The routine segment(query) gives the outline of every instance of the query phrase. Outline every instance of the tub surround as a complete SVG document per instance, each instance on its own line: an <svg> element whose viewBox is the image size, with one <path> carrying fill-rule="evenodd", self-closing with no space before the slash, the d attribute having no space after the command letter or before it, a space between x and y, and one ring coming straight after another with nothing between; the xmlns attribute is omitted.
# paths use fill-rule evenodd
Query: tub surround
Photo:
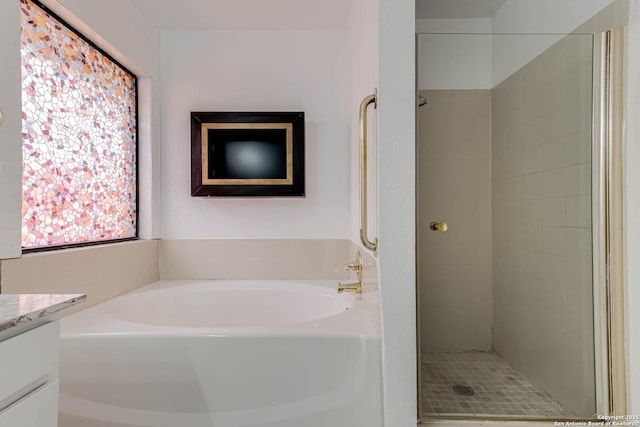
<svg viewBox="0 0 640 427"><path fill-rule="evenodd" d="M140 288L158 280L191 279L318 279L335 280L336 290L338 281L348 281L356 278L342 268L353 259L356 250L360 249L363 256L363 291L377 301L377 295L372 292L378 290L377 261L370 253L348 239L164 239L160 240L143 240L53 252L36 253L25 255L21 258L2 261L2 291L8 294L31 293L88 293L87 302L79 306L73 306L64 311L65 316Z"/></svg>
<svg viewBox="0 0 640 427"><path fill-rule="evenodd" d="M86 300L86 295L82 294L2 294L0 297L0 333L4 333L14 327L28 324L35 321L46 319L65 309L69 308Z"/></svg>
<svg viewBox="0 0 640 427"><path fill-rule="evenodd" d="M353 259L350 252L350 242L344 239L163 239L160 242L160 279L166 280L181 279L340 279L344 280L349 279L349 274L342 267Z"/></svg>
<svg viewBox="0 0 640 427"><path fill-rule="evenodd" d="M88 294L87 300L85 304L68 308L63 314L68 315L76 311L84 309L158 280L158 254L159 240L139 240L135 241L47 252L27 254L18 259L2 260L1 293L14 294L27 293L42 294L53 293Z"/></svg>
<svg viewBox="0 0 640 427"><path fill-rule="evenodd" d="M160 265L159 279L164 280L193 279L197 280L224 279L292 279L333 280L336 288L339 281L346 282L356 280L356 273L344 271L344 266L354 259L356 250L361 252L363 260L362 283L363 297L379 306L377 260L372 254L358 244L346 239L163 239L159 241Z"/></svg>

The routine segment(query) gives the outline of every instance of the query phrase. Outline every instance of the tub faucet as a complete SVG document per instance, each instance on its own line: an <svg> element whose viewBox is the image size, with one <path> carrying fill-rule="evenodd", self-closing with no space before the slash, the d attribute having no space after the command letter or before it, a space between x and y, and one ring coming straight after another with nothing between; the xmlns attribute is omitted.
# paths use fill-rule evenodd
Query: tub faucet
<svg viewBox="0 0 640 427"><path fill-rule="evenodd" d="M344 283L346 284L339 283L338 286L338 293L348 292L351 293L362 293L362 287L360 282L355 282L353 283Z"/></svg>
<svg viewBox="0 0 640 427"><path fill-rule="evenodd" d="M355 257L355 261L345 265L344 268L347 271L351 270L356 272L357 278L357 282L349 283L338 283L338 293L346 292L355 293L362 293L362 272L363 268L361 255L359 251L356 251Z"/></svg>

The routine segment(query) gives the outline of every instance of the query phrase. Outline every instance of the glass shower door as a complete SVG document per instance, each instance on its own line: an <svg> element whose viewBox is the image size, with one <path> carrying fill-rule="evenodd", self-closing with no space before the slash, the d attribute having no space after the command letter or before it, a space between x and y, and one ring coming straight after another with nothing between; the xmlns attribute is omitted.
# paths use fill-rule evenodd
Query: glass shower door
<svg viewBox="0 0 640 427"><path fill-rule="evenodd" d="M425 416L473 416L536 419L590 418L596 413L592 260L592 149L593 35L556 36L424 34L418 36L419 74L419 94L426 98L426 105L418 108L417 179L419 334L421 353L421 414ZM478 83L478 66L465 66L461 53L472 51L476 55L489 45L491 82ZM430 225L445 222L446 232ZM476 58L469 57L473 64L484 63Z"/></svg>

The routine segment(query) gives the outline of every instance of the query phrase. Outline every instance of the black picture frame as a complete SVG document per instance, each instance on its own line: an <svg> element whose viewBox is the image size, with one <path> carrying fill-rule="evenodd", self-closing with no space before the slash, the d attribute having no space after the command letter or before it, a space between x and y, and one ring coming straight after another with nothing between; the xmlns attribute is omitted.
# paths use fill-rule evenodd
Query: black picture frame
<svg viewBox="0 0 640 427"><path fill-rule="evenodd" d="M191 196L199 197L305 197L305 145L304 112L191 112ZM228 149L223 160L220 159L227 146L234 144L256 144L269 148L251 152L254 161L266 163L266 168L258 168L264 176L247 176L230 173L225 166L234 151Z"/></svg>

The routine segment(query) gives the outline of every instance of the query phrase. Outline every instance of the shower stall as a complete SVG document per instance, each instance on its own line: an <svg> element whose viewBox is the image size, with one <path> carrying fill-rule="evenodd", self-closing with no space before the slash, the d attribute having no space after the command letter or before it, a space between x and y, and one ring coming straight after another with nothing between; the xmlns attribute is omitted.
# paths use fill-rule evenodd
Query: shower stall
<svg viewBox="0 0 640 427"><path fill-rule="evenodd" d="M594 239L600 226L593 223L596 201L598 147L594 135L594 77L598 77L598 66L594 67L594 34L552 35L418 34L418 95L425 100L417 109L417 244L420 417L472 417L522 419L593 419L599 411L598 370L603 357L594 312L600 290L594 287Z"/></svg>

